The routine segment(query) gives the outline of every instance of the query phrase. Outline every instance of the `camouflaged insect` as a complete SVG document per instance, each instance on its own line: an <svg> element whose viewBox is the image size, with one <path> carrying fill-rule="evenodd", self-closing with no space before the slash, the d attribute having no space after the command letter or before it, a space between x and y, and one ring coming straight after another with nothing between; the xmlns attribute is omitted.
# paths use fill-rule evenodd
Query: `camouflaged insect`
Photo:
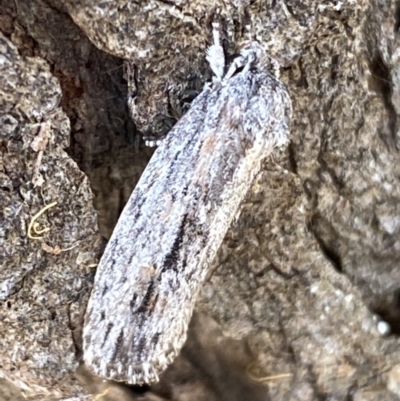
<svg viewBox="0 0 400 401"><path fill-rule="evenodd" d="M106 378L136 384L155 382L180 351L186 339L187 330L199 289L222 241L264 159L277 147L288 144L291 102L286 88L268 69L269 60L260 44L254 41L246 43L224 77L225 59L219 40L218 27L214 27L214 45L208 49L207 58L215 75L213 83L207 85L193 102L190 109L177 123L153 155L122 213L98 267L86 315L83 339L84 343L84 361L96 375Z"/></svg>

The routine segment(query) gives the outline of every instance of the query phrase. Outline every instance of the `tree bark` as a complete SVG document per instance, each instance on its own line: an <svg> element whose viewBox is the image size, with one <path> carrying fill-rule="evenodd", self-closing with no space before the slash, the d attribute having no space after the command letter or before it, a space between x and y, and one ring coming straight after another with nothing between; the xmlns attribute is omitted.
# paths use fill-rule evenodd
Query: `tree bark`
<svg viewBox="0 0 400 401"><path fill-rule="evenodd" d="M218 1L211 7L208 1L143 2L76 0L20 0L12 3L0 0L2 73L0 77L1 133L0 208L3 212L0 230L0 350L1 399L85 398L85 392L111 400L131 399L214 400L400 400L399 304L400 272L400 196L398 172L400 140L397 115L400 109L399 84L398 5L386 1L313 2ZM205 50L211 41L211 22L218 17L225 29L225 49L232 54L235 45L253 34L281 64L281 78L289 88L294 110L289 148L266 163L242 207L241 213L226 237L199 298L184 349L156 386L149 388L128 388L92 377L80 366L81 327L95 269L103 247L100 233L108 238L121 210L150 157L129 117L132 112L139 131L156 136L166 133L210 75L205 62ZM35 235L33 216L57 200L57 204L44 212L36 221L51 230ZM136 75L124 81L124 62ZM127 104L136 95L136 109L129 111ZM41 239L28 237L29 224L33 234ZM99 232L95 207L99 212Z"/></svg>

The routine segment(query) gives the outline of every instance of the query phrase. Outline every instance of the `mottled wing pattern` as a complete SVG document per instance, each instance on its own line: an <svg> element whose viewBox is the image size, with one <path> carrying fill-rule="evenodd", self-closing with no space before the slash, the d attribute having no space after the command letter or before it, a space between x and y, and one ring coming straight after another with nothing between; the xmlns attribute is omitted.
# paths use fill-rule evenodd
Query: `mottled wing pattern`
<svg viewBox="0 0 400 401"><path fill-rule="evenodd" d="M175 126L161 146L157 149L123 211L98 267L93 291L88 306L84 331L84 361L99 376L136 384L153 382L179 352L186 338L186 333L199 288L216 253L240 205L260 167L260 162L271 153L273 148L287 143L290 100L285 87L269 73L255 69L245 69L222 83L207 87L194 101L190 110Z"/></svg>

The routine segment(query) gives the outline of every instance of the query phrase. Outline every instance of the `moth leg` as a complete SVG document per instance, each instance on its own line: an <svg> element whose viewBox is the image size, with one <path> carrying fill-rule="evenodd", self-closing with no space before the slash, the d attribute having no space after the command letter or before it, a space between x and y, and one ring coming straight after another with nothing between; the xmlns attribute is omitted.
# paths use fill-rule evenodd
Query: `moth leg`
<svg viewBox="0 0 400 401"><path fill-rule="evenodd" d="M223 49L221 45L220 34L220 27L218 22L213 22L212 27L213 25L213 44L207 49L206 54L206 59L209 63L210 67L214 74L213 81L216 82L221 82L224 74L225 64L225 58Z"/></svg>
<svg viewBox="0 0 400 401"><path fill-rule="evenodd" d="M156 147L161 145L165 139L167 135L163 135L165 136L154 138L156 137L148 136L143 136L143 140L145 141L145 145L149 147Z"/></svg>

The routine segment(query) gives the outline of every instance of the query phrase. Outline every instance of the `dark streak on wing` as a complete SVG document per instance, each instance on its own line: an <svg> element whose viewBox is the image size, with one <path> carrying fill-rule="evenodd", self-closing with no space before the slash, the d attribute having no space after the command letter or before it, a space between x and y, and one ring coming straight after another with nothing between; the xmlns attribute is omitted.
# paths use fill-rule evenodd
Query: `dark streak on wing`
<svg viewBox="0 0 400 401"><path fill-rule="evenodd" d="M148 342L148 338L145 336L141 336L141 337L136 348L137 349L138 357L139 360L142 359L142 354L143 356L144 351L148 352L147 346Z"/></svg>
<svg viewBox="0 0 400 401"><path fill-rule="evenodd" d="M163 262L163 266L161 272L166 271L172 269L176 271L177 260L179 259L179 253L182 245L183 239L185 232L187 218L187 214L184 214L178 231L175 239L169 252L165 257Z"/></svg>
<svg viewBox="0 0 400 401"><path fill-rule="evenodd" d="M154 279L153 277L149 283L146 293L139 307L137 308L136 313L150 313L148 312L152 310L149 307L151 299L154 294L155 286Z"/></svg>
<svg viewBox="0 0 400 401"><path fill-rule="evenodd" d="M153 344L157 344L162 333L160 332L158 332L152 337L151 342Z"/></svg>
<svg viewBox="0 0 400 401"><path fill-rule="evenodd" d="M138 296L137 293L134 293L132 298L130 302L130 304L131 312L134 313L137 311L135 310L134 310L136 302Z"/></svg>
<svg viewBox="0 0 400 401"><path fill-rule="evenodd" d="M131 253L131 254L128 261L127 266L132 266L132 263L133 259L136 255L135 253Z"/></svg>
<svg viewBox="0 0 400 401"><path fill-rule="evenodd" d="M181 153L181 151L178 151L175 155L173 159L174 162L176 162L179 157L179 156ZM169 173L167 176L168 179L169 175ZM172 167L172 162L171 165Z"/></svg>
<svg viewBox="0 0 400 401"><path fill-rule="evenodd" d="M100 296L104 297L107 292L108 292L109 288L107 285L104 285L102 292L102 295Z"/></svg>
<svg viewBox="0 0 400 401"><path fill-rule="evenodd" d="M111 321L110 323L108 323L107 327L103 341L102 346L103 347L105 343L106 342L111 330L114 325Z"/></svg>
<svg viewBox="0 0 400 401"><path fill-rule="evenodd" d="M116 260L114 259L112 259L110 264L109 267L110 265L109 269L112 271L114 268L114 264L115 266ZM117 248L118 244L118 239L116 239L114 244L112 244L115 250Z"/></svg>
<svg viewBox="0 0 400 401"><path fill-rule="evenodd" d="M122 344L123 346L123 342L124 336L123 329L122 329L119 334L116 341L115 346L115 348L112 356L111 359L114 360L116 359L117 354L121 348Z"/></svg>
<svg viewBox="0 0 400 401"><path fill-rule="evenodd" d="M143 204L147 201L146 197L143 193L143 191L138 188L136 191L136 202L133 203L132 211L136 209L136 212L134 216L134 221L136 221L141 217L143 209ZM148 193L152 188L158 181L156 177L150 177L146 190Z"/></svg>

